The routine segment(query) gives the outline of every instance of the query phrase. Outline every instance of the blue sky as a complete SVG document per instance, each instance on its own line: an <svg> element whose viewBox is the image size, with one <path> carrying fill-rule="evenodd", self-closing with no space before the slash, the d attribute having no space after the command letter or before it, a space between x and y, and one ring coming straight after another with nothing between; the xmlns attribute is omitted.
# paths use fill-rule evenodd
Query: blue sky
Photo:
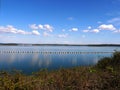
<svg viewBox="0 0 120 90"><path fill-rule="evenodd" d="M50 44L120 44L120 0L0 0L0 43L37 43L41 44L45 43Z"/></svg>

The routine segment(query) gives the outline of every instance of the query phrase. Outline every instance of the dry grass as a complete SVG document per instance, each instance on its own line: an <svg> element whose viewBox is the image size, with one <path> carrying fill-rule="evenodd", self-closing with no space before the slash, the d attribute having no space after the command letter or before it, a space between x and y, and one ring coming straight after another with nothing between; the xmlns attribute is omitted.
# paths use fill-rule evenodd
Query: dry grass
<svg viewBox="0 0 120 90"><path fill-rule="evenodd" d="M98 71L91 67L78 67L74 68L68 69L63 69L56 71L50 72L46 71L42 71L32 75L27 76L20 73L18 73L12 74L12 75L5 72L1 72L0 77L0 90L120 90L120 71L116 71L112 72L108 70L104 71L98 70Z"/></svg>

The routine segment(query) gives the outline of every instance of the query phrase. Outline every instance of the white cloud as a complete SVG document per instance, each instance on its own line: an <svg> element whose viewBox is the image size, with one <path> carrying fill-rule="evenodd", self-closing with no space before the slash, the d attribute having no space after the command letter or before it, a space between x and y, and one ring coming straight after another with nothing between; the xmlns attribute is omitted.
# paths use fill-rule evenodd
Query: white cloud
<svg viewBox="0 0 120 90"><path fill-rule="evenodd" d="M27 34L30 34L30 32L26 32L22 30L17 30L17 33L20 34L25 34L23 35Z"/></svg>
<svg viewBox="0 0 120 90"><path fill-rule="evenodd" d="M78 28L73 28L69 31L74 31L74 32L78 31Z"/></svg>
<svg viewBox="0 0 120 90"><path fill-rule="evenodd" d="M115 30L117 29L111 24L105 25L107 24L103 24L99 26L98 29L101 30L112 30L110 31Z"/></svg>
<svg viewBox="0 0 120 90"><path fill-rule="evenodd" d="M37 24L33 24L28 26L33 30L38 30L38 29L42 30L46 30L50 32L54 31L53 30L53 27L51 25L47 24L41 25L43 24L35 25Z"/></svg>
<svg viewBox="0 0 120 90"><path fill-rule="evenodd" d="M49 33L45 32L43 32L43 36L48 37L46 36L51 36Z"/></svg>
<svg viewBox="0 0 120 90"><path fill-rule="evenodd" d="M6 27L2 26L0 26L0 32L4 33L8 33L19 34L28 34L30 33L23 31L25 30L20 30L16 28L15 28L11 25L7 25Z"/></svg>
<svg viewBox="0 0 120 90"><path fill-rule="evenodd" d="M91 29L93 27L89 26L88 25L88 29Z"/></svg>
<svg viewBox="0 0 120 90"><path fill-rule="evenodd" d="M58 37L61 38L65 38L69 35L67 34L59 34Z"/></svg>
<svg viewBox="0 0 120 90"><path fill-rule="evenodd" d="M87 33L88 32L91 30L83 30L83 32Z"/></svg>
<svg viewBox="0 0 120 90"><path fill-rule="evenodd" d="M28 26L33 30L37 30L38 28L39 27L35 25L37 24L33 24Z"/></svg>
<svg viewBox="0 0 120 90"><path fill-rule="evenodd" d="M94 29L89 32L98 33L100 32L98 29Z"/></svg>
<svg viewBox="0 0 120 90"><path fill-rule="evenodd" d="M2 33L6 33L19 34L28 35L32 34L36 35L38 34L34 34L37 32L29 32L19 29L18 29L11 25L6 25L8 26L0 26L0 32Z"/></svg>
<svg viewBox="0 0 120 90"><path fill-rule="evenodd" d="M39 24L38 27L40 29L44 29L43 25Z"/></svg>
<svg viewBox="0 0 120 90"><path fill-rule="evenodd" d="M116 30L115 29L114 33L120 33L120 29Z"/></svg>
<svg viewBox="0 0 120 90"><path fill-rule="evenodd" d="M7 29L14 31L18 30L11 25L7 25Z"/></svg>
<svg viewBox="0 0 120 90"><path fill-rule="evenodd" d="M90 30L83 30L83 32L87 33L88 32L99 33L101 31L98 29L94 29Z"/></svg>
<svg viewBox="0 0 120 90"><path fill-rule="evenodd" d="M44 29L49 31L52 32L53 31L53 27L48 24L45 24L44 27Z"/></svg>
<svg viewBox="0 0 120 90"><path fill-rule="evenodd" d="M33 29L32 34L36 35L40 35L40 33L38 31L34 30Z"/></svg>
<svg viewBox="0 0 120 90"><path fill-rule="evenodd" d="M6 27L2 26L0 26L0 32L5 33L17 33L17 29L15 28L11 25L7 25Z"/></svg>
<svg viewBox="0 0 120 90"><path fill-rule="evenodd" d="M82 31L86 33L88 32L95 33L99 33L100 31L109 30L107 31L117 32L115 33L120 32L120 30L119 30L116 28L111 24L103 24L99 26L97 27L99 28L91 29L90 25L88 28L88 29Z"/></svg>

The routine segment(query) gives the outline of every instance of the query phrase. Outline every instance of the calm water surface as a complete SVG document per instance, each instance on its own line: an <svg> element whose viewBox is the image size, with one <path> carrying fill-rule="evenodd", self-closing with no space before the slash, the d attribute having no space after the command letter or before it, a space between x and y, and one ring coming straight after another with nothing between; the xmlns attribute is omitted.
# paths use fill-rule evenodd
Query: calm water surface
<svg viewBox="0 0 120 90"><path fill-rule="evenodd" d="M62 67L64 68L68 68L78 66L84 66L93 65L97 63L99 59L107 56L111 57L113 51L116 50L120 51L120 47L97 47L79 46L0 46L0 70L6 70L10 71L14 69L21 70L24 72L22 73L30 74L33 72L39 71L41 69L46 68L49 70L53 70L58 69ZM102 53L105 52L107 53ZM95 53L96 52L98 53Z"/></svg>

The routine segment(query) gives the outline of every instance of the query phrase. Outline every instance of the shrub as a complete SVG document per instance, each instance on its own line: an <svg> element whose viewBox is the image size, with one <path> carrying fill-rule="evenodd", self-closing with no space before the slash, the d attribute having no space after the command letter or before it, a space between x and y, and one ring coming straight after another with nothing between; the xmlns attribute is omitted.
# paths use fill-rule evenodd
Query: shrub
<svg viewBox="0 0 120 90"><path fill-rule="evenodd" d="M112 61L112 65L115 66L119 66L120 64L120 52L116 51L113 55Z"/></svg>
<svg viewBox="0 0 120 90"><path fill-rule="evenodd" d="M95 66L96 68L103 69L107 69L107 67L110 67L114 69L118 69L119 71L120 67L120 52L116 51L117 52L114 52L112 57L105 57L98 61L98 62Z"/></svg>
<svg viewBox="0 0 120 90"><path fill-rule="evenodd" d="M99 60L96 66L97 68L102 69L106 69L106 67L110 66L111 60L112 62L111 58L105 57L106 58L101 58L103 59Z"/></svg>

